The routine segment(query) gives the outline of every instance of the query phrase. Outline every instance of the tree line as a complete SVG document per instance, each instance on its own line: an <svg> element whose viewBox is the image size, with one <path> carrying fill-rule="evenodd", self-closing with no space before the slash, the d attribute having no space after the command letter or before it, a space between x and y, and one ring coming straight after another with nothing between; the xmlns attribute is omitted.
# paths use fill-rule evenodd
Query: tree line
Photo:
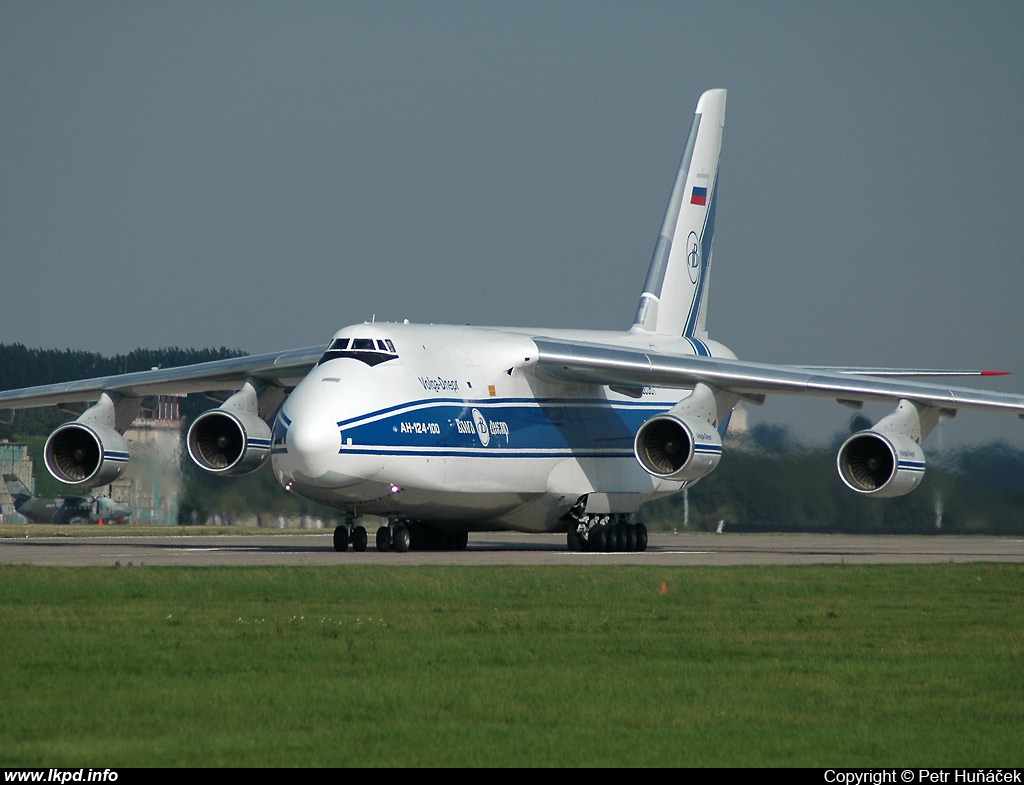
<svg viewBox="0 0 1024 785"><path fill-rule="evenodd" d="M21 344L0 344L0 390L4 390L149 370L155 367L170 368L245 355L238 349L220 348L193 349L176 347L158 349L136 349L128 353L109 356L82 350L28 348ZM41 407L33 409L18 410L12 424L0 424L0 439L19 440L14 437L47 436L56 427L70 418L55 407ZM182 413L193 417L210 406L210 402L201 395L188 397L183 403Z"/></svg>
<svg viewBox="0 0 1024 785"><path fill-rule="evenodd" d="M713 531L799 531L907 534L1024 534L1024 451L999 442L928 451L928 467L921 485L906 496L890 499L867 498L848 489L838 477L834 458L847 434L836 434L831 443L812 446L797 443L784 427L760 425L741 438L727 437L722 460L716 471L689 490L647 505L647 517L656 528Z"/></svg>

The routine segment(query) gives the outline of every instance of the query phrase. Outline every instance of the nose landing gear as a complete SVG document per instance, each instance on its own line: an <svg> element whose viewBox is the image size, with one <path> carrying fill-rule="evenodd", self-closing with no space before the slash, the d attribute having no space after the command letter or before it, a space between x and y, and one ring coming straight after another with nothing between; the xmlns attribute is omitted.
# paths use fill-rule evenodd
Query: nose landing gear
<svg viewBox="0 0 1024 785"><path fill-rule="evenodd" d="M354 519L351 515L346 517L346 524L336 526L333 535L333 547L336 552L345 552L350 542L354 551L361 552L367 550L368 536L366 529L360 525L354 525Z"/></svg>

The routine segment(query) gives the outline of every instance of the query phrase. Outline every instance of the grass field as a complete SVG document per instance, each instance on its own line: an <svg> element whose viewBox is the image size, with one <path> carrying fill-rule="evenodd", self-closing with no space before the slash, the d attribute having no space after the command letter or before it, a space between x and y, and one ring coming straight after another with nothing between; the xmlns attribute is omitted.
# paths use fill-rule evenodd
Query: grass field
<svg viewBox="0 0 1024 785"><path fill-rule="evenodd" d="M1013 564L690 568L610 567L389 567L366 563L327 568L76 568L0 567L0 766L67 767L186 766L819 766L1006 767L1020 764L1024 716L1024 566Z"/></svg>

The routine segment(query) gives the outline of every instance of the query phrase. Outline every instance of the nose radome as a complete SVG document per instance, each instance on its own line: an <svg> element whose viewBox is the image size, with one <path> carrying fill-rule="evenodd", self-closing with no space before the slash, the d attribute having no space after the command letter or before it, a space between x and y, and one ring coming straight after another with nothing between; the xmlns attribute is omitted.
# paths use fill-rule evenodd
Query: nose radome
<svg viewBox="0 0 1024 785"><path fill-rule="evenodd" d="M294 416L287 432L286 443L289 460L294 474L313 481L330 471L331 462L339 453L341 442L340 431L336 422L331 418L312 412L304 412Z"/></svg>

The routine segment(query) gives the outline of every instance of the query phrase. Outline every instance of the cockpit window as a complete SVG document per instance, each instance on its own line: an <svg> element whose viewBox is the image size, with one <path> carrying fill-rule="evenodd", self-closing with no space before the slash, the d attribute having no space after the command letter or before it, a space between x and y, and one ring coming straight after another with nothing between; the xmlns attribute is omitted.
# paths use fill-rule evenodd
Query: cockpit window
<svg viewBox="0 0 1024 785"><path fill-rule="evenodd" d="M334 339L318 363L319 365L333 359L346 358L358 360L372 366L399 358L391 339L358 338L346 338Z"/></svg>

